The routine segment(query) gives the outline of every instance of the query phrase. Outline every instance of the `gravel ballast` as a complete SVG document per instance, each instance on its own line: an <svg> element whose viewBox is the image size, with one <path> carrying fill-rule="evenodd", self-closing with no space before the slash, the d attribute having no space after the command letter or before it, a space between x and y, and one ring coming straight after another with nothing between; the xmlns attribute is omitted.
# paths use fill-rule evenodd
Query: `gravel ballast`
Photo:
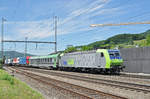
<svg viewBox="0 0 150 99"><path fill-rule="evenodd" d="M140 92L139 92L131 90L125 89L121 89L116 87L108 86L100 84L98 84L87 82L77 80L66 78L55 76L45 74L41 73L33 72L32 73L39 75L48 77L54 79L59 80L70 83L78 85L89 88L105 92L106 93L114 94L115 95L124 97L132 99L149 99L150 95L150 93L144 94L146 93ZM44 94L45 97L49 97L49 95L45 94L48 93L49 91L49 94L53 92L54 92L53 95L52 93L53 99L59 97L59 96L57 96L57 94L56 95L56 97L54 94L55 93L58 93L57 91L55 92L53 91L55 90L51 90L50 92L50 90L47 92L46 91L44 88L42 90L41 87L39 91L43 94ZM95 75L95 76L90 74L83 74L81 75L85 75L89 77L90 75L90 77L94 76L92 77L97 77L97 76L102 77L102 75ZM30 81L26 80L29 81L26 83L29 83L32 87L36 85L35 84L38 85L38 81L37 84L35 83L37 82L32 82L32 84L30 79ZM42 86L41 84L38 86L36 87ZM70 72L64 72L67 73L72 73ZM61 97L61 99L63 98L62 97L59 93L60 96ZM67 99L65 96L64 99ZM52 98L48 98L46 99L50 99ZM64 73L63 71L62 73ZM44 89L44 93L43 91ZM59 99L60 99L60 98L57 98Z"/></svg>

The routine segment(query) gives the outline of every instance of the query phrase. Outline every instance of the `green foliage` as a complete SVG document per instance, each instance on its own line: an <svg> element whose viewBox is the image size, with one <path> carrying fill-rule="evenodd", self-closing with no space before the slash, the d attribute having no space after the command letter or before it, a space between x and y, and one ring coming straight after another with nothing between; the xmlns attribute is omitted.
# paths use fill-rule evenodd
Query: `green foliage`
<svg viewBox="0 0 150 99"><path fill-rule="evenodd" d="M101 41L97 41L93 43L89 44L85 46L81 46L81 48L84 48L81 50L83 50L87 49L83 47L91 47L89 48L91 49L95 49L102 48L113 49L117 47L120 48L131 48L136 46L137 45L141 46L139 47L147 46L147 43L146 45L144 38L145 40L148 34L149 36L150 34L150 30L149 30L145 32L140 34L122 34L116 35L105 40ZM148 39L149 39L149 43L150 45L150 37L146 39ZM138 45L137 43L138 41Z"/></svg>
<svg viewBox="0 0 150 99"><path fill-rule="evenodd" d="M2 69L2 59L0 59L0 69Z"/></svg>
<svg viewBox="0 0 150 99"><path fill-rule="evenodd" d="M149 45L150 45L150 30L147 31L139 34L122 34L116 35L105 40L99 41L97 41L93 43L83 46L80 46L68 48L64 51L67 52L65 53L70 52L78 51L77 49L81 49L79 51L83 51L97 49L102 48L113 49L117 47L120 48L129 48L136 47L138 45L139 47L143 47Z"/></svg>
<svg viewBox="0 0 150 99"><path fill-rule="evenodd" d="M14 84L14 78L13 77L9 75L5 72L1 70L0 71L0 80L6 80L10 82L10 84Z"/></svg>
<svg viewBox="0 0 150 99"><path fill-rule="evenodd" d="M148 34L146 38L147 44L148 45L150 45L150 34Z"/></svg>
<svg viewBox="0 0 150 99"><path fill-rule="evenodd" d="M147 42L146 39L142 39L144 40L138 40L134 41L134 45L137 46L138 46L142 47L147 46Z"/></svg>
<svg viewBox="0 0 150 99"><path fill-rule="evenodd" d="M144 35L138 34L120 34L118 35L117 35L107 39L105 43L108 44L108 43L111 44L121 44L122 43L133 44L133 40L140 40L145 38Z"/></svg>
<svg viewBox="0 0 150 99"><path fill-rule="evenodd" d="M70 47L66 49L65 50L64 52L66 53L78 51L77 50L75 47Z"/></svg>
<svg viewBox="0 0 150 99"><path fill-rule="evenodd" d="M11 76L6 72L4 70L0 70L0 99L44 99L39 93L33 90L28 86L24 83L18 80Z"/></svg>
<svg viewBox="0 0 150 99"><path fill-rule="evenodd" d="M93 48L90 46L82 46L81 49L83 51L91 50Z"/></svg>

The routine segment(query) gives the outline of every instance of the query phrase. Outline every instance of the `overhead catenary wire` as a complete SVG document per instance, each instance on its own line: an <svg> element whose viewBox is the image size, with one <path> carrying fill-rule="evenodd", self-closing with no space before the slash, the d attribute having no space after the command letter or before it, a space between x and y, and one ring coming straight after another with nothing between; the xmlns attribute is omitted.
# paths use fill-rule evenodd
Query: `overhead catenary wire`
<svg viewBox="0 0 150 99"><path fill-rule="evenodd" d="M90 27L97 27L110 26L116 26L127 25L131 25L144 24L150 24L150 21L146 21L144 22L132 22L124 23L120 23L112 24L114 23L106 24L91 24Z"/></svg>

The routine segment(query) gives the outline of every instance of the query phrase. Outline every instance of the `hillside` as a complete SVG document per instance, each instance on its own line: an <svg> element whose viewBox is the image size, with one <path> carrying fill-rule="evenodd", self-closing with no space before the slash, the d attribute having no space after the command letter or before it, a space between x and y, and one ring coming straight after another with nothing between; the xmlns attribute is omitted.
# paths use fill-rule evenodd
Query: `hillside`
<svg viewBox="0 0 150 99"><path fill-rule="evenodd" d="M91 50L101 48L105 48L112 49L117 47L118 48L129 48L139 46L139 47L148 46L146 40L146 38L149 34L150 36L150 30L147 30L146 32L135 34L130 34L128 33L127 35L127 33L116 35L105 40L99 41L97 41L93 43L91 43L87 45L79 46L68 48L64 51L66 52L70 52L80 50L80 51L83 50L81 51L87 50Z"/></svg>
<svg viewBox="0 0 150 99"><path fill-rule="evenodd" d="M137 34L122 34L116 35L107 39L107 40L102 41L98 41L90 44L86 46L90 46L95 49L102 47L110 46L110 48L112 48L116 46L116 45L121 46L122 44L125 45L134 45L134 41L138 41L141 40L146 39L146 37L149 33L150 35L150 30L147 31L143 33Z"/></svg>
<svg viewBox="0 0 150 99"><path fill-rule="evenodd" d="M4 51L4 56L7 58L20 57L24 57L24 53L22 53L14 51ZM27 56L34 56L31 54L27 54ZM0 54L1 55L1 51ZM1 56L0 57L1 59Z"/></svg>

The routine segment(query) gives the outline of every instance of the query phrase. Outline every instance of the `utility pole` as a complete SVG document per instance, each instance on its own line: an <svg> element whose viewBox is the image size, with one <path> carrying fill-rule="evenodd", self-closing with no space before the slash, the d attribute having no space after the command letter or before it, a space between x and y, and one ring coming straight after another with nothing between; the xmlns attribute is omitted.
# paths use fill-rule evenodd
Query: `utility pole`
<svg viewBox="0 0 150 99"><path fill-rule="evenodd" d="M3 50L3 38L4 26L4 21L6 21L2 16L2 22L1 26L2 24L1 31L1 52L2 64L2 68L3 66L4 61Z"/></svg>
<svg viewBox="0 0 150 99"><path fill-rule="evenodd" d="M24 55L26 58L27 50L27 43L35 43L36 44L36 48L37 48L37 44L41 43L48 44L55 44L55 52L57 52L57 16L55 16L54 18L55 20L55 24L54 22L55 26L55 41L51 42L43 41L30 41L26 40L28 39L26 36L25 40L4 40L3 37L3 27L4 21L6 21L3 17L2 20L2 30L1 34L2 32L1 37L1 54L2 52L1 56L4 61L3 50L3 44L4 42L8 42L11 43L9 42L20 43L24 43L25 45L25 50Z"/></svg>
<svg viewBox="0 0 150 99"><path fill-rule="evenodd" d="M25 37L25 48L24 57L26 57L27 51L27 39L29 38Z"/></svg>
<svg viewBox="0 0 150 99"><path fill-rule="evenodd" d="M57 16L55 16L55 54L57 51Z"/></svg>

